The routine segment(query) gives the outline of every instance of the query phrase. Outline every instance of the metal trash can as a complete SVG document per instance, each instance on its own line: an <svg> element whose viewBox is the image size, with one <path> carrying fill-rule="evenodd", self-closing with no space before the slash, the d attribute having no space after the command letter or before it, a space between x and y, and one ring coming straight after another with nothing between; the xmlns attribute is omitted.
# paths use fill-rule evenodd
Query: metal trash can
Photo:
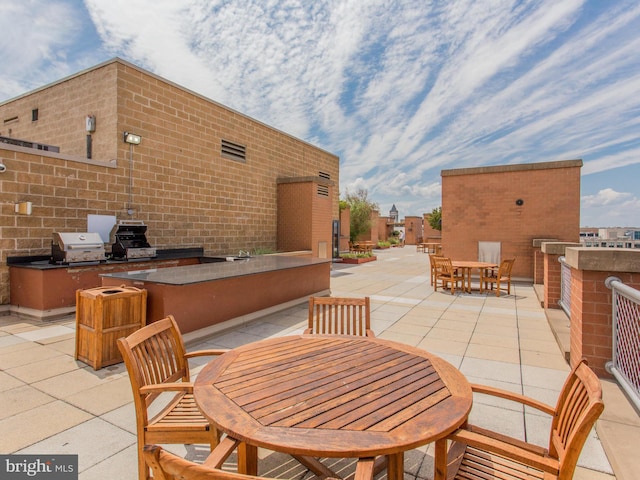
<svg viewBox="0 0 640 480"><path fill-rule="evenodd" d="M122 362L122 358L117 346L117 339L129 335L146 324L147 290L129 286L114 287L110 286L76 291L76 340L75 359L92 366L95 371L105 366Z"/></svg>

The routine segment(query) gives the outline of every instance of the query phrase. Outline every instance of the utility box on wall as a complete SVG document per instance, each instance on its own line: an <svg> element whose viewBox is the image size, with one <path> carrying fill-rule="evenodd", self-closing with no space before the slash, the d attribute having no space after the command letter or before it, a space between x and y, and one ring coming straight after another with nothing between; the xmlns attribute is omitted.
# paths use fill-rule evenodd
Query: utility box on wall
<svg viewBox="0 0 640 480"><path fill-rule="evenodd" d="M108 286L76 291L76 343L75 358L91 366L96 370L106 366L122 362L122 358L117 346L117 338L126 337L146 324L147 296L147 290L124 286L118 287Z"/></svg>

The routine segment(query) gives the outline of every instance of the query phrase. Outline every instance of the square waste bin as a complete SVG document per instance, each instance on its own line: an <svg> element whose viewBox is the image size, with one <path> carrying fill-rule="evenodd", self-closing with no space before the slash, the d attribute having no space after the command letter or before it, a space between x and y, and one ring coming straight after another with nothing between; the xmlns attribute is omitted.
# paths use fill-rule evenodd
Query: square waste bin
<svg viewBox="0 0 640 480"><path fill-rule="evenodd" d="M91 366L96 370L106 366L122 362L122 358L117 346L117 339L126 336L146 325L147 290L134 287L122 286L120 287L98 287L90 289L76 291L76 341L75 358Z"/></svg>

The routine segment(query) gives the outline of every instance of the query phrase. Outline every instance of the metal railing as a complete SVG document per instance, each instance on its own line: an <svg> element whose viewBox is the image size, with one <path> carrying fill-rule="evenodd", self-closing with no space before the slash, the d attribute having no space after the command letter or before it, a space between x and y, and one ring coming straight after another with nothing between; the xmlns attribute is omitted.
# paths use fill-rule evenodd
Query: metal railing
<svg viewBox="0 0 640 480"><path fill-rule="evenodd" d="M640 411L640 291L623 284L619 278L611 276L605 280L605 285L612 290L612 323L613 359L606 364L607 371L613 375L638 410Z"/></svg>
<svg viewBox="0 0 640 480"><path fill-rule="evenodd" d="M560 293L560 298L558 302L559 305L567 315L571 319L571 268L565 261L565 256L561 256L557 259L561 264Z"/></svg>

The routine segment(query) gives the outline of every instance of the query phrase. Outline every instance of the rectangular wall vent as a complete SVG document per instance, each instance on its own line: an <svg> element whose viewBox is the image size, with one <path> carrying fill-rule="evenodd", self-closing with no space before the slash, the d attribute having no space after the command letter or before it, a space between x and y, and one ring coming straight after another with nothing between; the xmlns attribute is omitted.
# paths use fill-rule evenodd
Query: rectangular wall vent
<svg viewBox="0 0 640 480"><path fill-rule="evenodd" d="M223 157L236 161L246 163L246 147L223 139L221 142L221 153Z"/></svg>
<svg viewBox="0 0 640 480"><path fill-rule="evenodd" d="M318 185L317 188L317 194L323 196L329 196L329 187L325 185Z"/></svg>
<svg viewBox="0 0 640 480"><path fill-rule="evenodd" d="M319 177L329 180L331 179L331 175L328 173L320 171L318 174Z"/></svg>

